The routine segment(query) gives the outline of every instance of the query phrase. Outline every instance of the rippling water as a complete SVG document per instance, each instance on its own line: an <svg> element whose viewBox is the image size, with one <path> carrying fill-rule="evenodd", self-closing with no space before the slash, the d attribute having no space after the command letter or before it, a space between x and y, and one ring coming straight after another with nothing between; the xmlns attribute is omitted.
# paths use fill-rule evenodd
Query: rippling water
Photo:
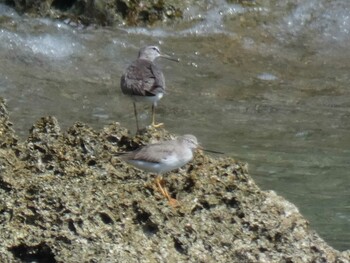
<svg viewBox="0 0 350 263"><path fill-rule="evenodd" d="M85 29L73 28L56 21L20 17L11 9L0 4L0 92L7 100L17 132L25 138L32 123L42 116L56 115L64 128L79 120L98 128L112 121L118 121L134 131L135 127L131 103L119 91L120 76L130 61L135 59L140 46L157 43L163 51L181 58L181 63L158 60L166 76L168 92L159 104L157 111L159 121L165 122L167 129L177 134L190 133L196 134L204 146L222 151L235 158L249 163L251 174L262 188L274 190L296 204L321 236L338 250L350 249L350 177L349 173L350 139L350 77L349 73L350 65L350 2L346 0L268 1L264 5L246 7L221 1L207 1L200 6L187 8L183 22L163 27L147 28L127 28L123 27L99 29L89 28ZM140 104L141 120L145 125L150 123L150 105Z"/></svg>

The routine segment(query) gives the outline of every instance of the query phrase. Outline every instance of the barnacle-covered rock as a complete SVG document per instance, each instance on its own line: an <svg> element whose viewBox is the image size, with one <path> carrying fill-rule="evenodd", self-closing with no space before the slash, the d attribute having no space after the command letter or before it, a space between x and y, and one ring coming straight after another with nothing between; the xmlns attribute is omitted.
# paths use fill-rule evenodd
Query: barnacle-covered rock
<svg viewBox="0 0 350 263"><path fill-rule="evenodd" d="M215 159L198 151L194 160L180 170L169 173L164 176L169 193L182 204L177 208L171 207L154 186L152 176L127 165L119 159L116 153L135 148L139 145L175 136L164 130L146 130L143 135L133 136L117 122L104 127L101 131L96 131L84 123L77 123L66 131L62 131L55 117L44 117L34 124L26 141L18 142L10 125L6 108L1 99L0 104L0 127L2 143L0 149L0 251L2 262L199 262L349 262L350 251L341 253L330 247L313 231L295 206L273 192L260 190L249 174L247 164L228 158Z"/></svg>

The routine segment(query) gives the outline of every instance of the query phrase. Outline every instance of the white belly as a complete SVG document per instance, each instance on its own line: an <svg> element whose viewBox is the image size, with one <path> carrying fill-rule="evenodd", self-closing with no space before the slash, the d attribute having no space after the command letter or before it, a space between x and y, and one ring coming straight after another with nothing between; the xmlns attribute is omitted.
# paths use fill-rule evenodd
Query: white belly
<svg viewBox="0 0 350 263"><path fill-rule="evenodd" d="M159 93L154 96L132 96L133 100L137 102L148 102L154 104L155 104L162 98L164 94L163 93Z"/></svg>
<svg viewBox="0 0 350 263"><path fill-rule="evenodd" d="M186 151L183 156L179 156L175 154L167 156L164 156L161 161L157 163L140 160L128 160L129 163L140 169L148 172L155 173L159 174L171 171L179 168L183 166L190 161L193 157L191 150L187 151L189 152Z"/></svg>

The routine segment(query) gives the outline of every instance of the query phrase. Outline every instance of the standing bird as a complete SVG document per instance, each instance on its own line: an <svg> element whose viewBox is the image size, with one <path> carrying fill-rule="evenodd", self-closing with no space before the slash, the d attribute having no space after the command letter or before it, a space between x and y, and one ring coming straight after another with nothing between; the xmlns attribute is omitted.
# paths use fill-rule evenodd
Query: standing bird
<svg viewBox="0 0 350 263"><path fill-rule="evenodd" d="M138 168L145 171L157 174L156 180L156 184L160 191L168 200L172 205L177 203L176 199L171 198L167 190L162 187L161 182L162 179L161 174L165 173L183 166L193 159L193 153L197 148L201 148L198 143L197 138L193 135L188 134L188 135L181 136L176 139L147 145L133 151L132 152L122 153L121 159Z"/></svg>
<svg viewBox="0 0 350 263"><path fill-rule="evenodd" d="M160 57L179 62L179 60L164 54L162 54L157 46L147 46L140 49L139 54L137 59L129 65L124 74L122 75L120 84L123 94L129 95L133 99L134 113L135 114L137 130L139 131L138 119L136 105L136 101L144 101L152 103L152 126L156 128L162 126L162 123L155 124L155 107L157 106L157 102L162 98L165 93L165 80L162 72L154 62L156 58Z"/></svg>

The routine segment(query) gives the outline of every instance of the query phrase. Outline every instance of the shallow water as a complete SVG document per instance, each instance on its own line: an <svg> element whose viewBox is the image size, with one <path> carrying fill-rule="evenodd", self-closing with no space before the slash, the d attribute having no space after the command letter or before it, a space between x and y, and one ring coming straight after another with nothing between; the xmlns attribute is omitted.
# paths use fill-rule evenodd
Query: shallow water
<svg viewBox="0 0 350 263"><path fill-rule="evenodd" d="M0 5L1 26L0 31L0 89L2 96L7 99L12 120L18 133L25 137L32 123L42 116L56 115L64 129L79 120L97 128L116 120L134 131L135 125L131 102L121 94L119 87L120 76L130 61L136 58L139 46L157 43L164 52L175 55L181 59L180 63L163 60L158 61L164 71L167 83L167 95L161 100L157 109L158 121L164 122L167 129L177 134L194 133L206 148L223 151L228 155L249 163L250 172L262 189L272 189L296 204L315 230L330 244L340 250L350 249L350 177L349 173L350 135L350 103L349 99L350 37L350 4L347 0L329 1L277 1L249 7L228 4L224 1L208 1L200 7L190 7L186 12L184 21L167 27L146 29L121 27L99 29L89 28L85 29L73 28L55 21L19 17L13 10ZM142 124L150 124L150 105L138 104Z"/></svg>

